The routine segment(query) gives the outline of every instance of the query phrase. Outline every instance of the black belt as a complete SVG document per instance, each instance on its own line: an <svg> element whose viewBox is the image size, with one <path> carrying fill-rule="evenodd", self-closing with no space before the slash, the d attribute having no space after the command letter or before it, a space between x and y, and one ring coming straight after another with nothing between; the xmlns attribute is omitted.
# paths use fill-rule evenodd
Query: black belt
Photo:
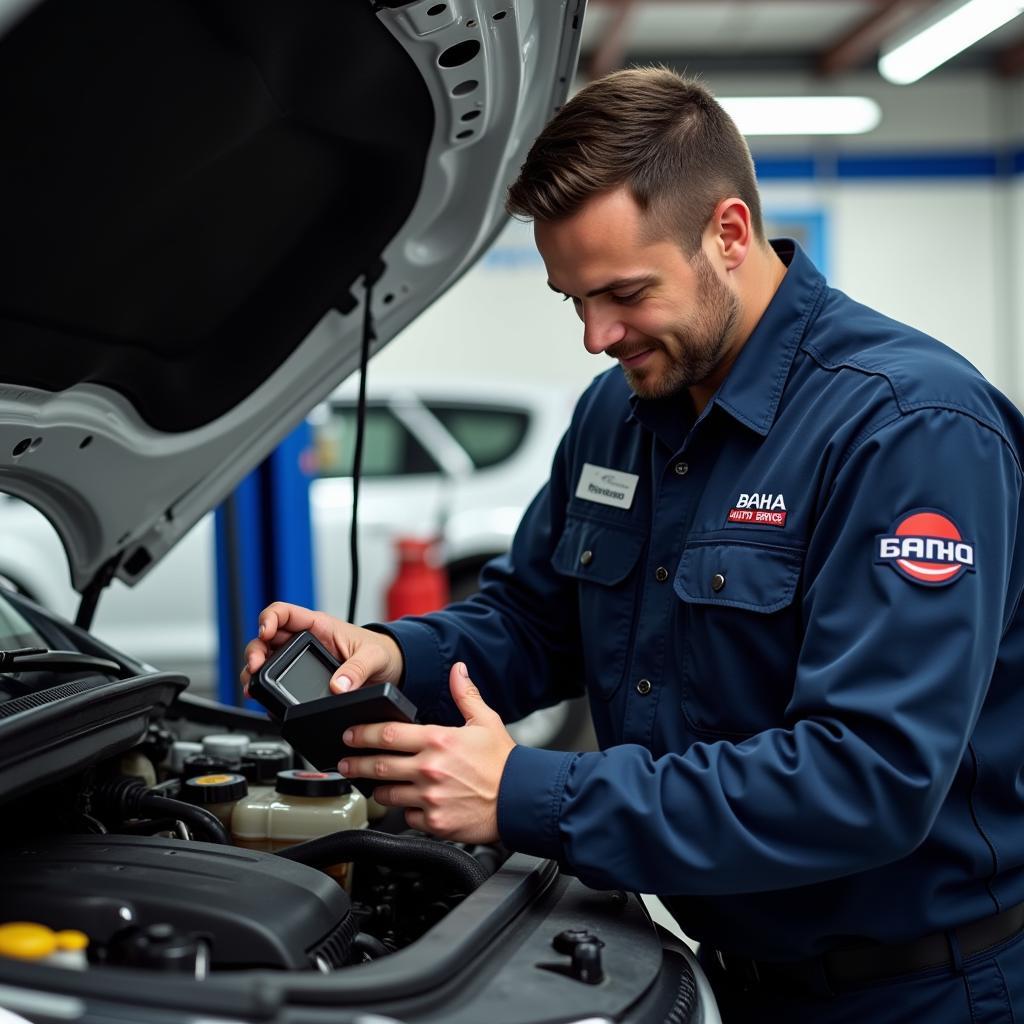
<svg viewBox="0 0 1024 1024"><path fill-rule="evenodd" d="M823 993L852 989L889 978L935 967L959 967L959 961L993 947L1024 929L1024 902L989 917L943 932L936 932L906 943L889 945L877 944L834 950L805 960L785 962L758 961L712 949L710 959L730 986L746 990L807 991ZM956 951L950 937L955 937Z"/></svg>

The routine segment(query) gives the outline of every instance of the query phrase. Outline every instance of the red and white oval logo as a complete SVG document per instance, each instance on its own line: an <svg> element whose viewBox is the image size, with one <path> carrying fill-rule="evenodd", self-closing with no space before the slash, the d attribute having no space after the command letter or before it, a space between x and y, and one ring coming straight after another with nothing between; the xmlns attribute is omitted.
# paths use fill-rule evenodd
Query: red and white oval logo
<svg viewBox="0 0 1024 1024"><path fill-rule="evenodd" d="M975 571L975 544L964 540L961 532L953 520L943 512L933 509L917 509L898 517L889 533L878 537L877 563L888 564L902 575L915 582L930 586L942 586L953 582L968 571Z"/></svg>

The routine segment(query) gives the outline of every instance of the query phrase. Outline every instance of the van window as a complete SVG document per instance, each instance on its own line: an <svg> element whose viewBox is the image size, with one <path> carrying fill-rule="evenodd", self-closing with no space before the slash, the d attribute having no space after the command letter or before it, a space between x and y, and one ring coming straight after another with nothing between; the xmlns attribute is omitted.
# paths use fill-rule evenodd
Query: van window
<svg viewBox="0 0 1024 1024"><path fill-rule="evenodd" d="M529 424L529 416L525 410L506 407L483 407L466 404L424 401L427 407L466 450L477 469L493 466L511 457L522 444Z"/></svg>
<svg viewBox="0 0 1024 1024"><path fill-rule="evenodd" d="M363 459L363 474L364 478L428 474L441 472L438 464L420 443L386 406L368 406L366 413ZM322 477L343 477L352 475L355 448L356 410L354 406L332 405L324 416L313 418L312 425L318 475Z"/></svg>

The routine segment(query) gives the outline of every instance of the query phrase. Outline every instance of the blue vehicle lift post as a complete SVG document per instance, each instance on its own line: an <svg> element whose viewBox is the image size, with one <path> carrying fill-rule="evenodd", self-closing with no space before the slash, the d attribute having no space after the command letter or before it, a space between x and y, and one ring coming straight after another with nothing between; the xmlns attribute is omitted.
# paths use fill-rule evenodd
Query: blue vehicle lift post
<svg viewBox="0 0 1024 1024"><path fill-rule="evenodd" d="M245 644L257 634L259 611L277 599L315 608L315 586L312 559L312 534L309 502L311 430L304 422L258 467L242 481L231 496L216 510L216 567L219 646L218 655L218 699L227 705L243 705L244 701L239 678Z"/></svg>

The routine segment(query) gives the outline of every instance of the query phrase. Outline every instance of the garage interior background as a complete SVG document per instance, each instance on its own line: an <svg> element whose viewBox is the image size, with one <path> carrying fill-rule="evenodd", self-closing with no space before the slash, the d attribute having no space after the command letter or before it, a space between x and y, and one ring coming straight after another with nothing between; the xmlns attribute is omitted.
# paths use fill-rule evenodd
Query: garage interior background
<svg viewBox="0 0 1024 1024"><path fill-rule="evenodd" d="M1024 391L1024 21L1020 16L919 81L905 86L889 85L875 69L879 44L899 26L938 5L918 0L591 0L584 21L580 85L589 71L603 72L634 63L660 62L699 75L717 96L859 95L878 101L881 123L867 134L824 136L750 136L767 217L782 228L796 220L819 229L817 256L833 286L956 347L1019 404ZM512 223L490 254L376 358L370 373L379 380L397 372L438 376L459 373L515 379L563 381L581 387L610 362L584 353L576 314L548 290L529 226Z"/></svg>

